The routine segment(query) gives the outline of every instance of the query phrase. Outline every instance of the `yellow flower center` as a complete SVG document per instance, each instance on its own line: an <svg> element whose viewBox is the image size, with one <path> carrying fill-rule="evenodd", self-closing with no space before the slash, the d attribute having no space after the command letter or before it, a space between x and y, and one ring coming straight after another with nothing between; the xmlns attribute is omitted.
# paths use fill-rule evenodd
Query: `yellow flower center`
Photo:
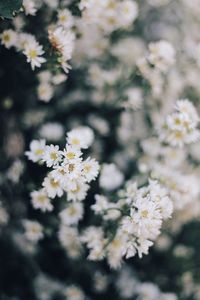
<svg viewBox="0 0 200 300"><path fill-rule="evenodd" d="M5 42L9 42L10 41L10 37L9 34L4 34L3 37L3 41Z"/></svg>
<svg viewBox="0 0 200 300"><path fill-rule="evenodd" d="M29 51L29 55L31 59L35 59L37 56L37 51L34 49L33 49Z"/></svg>
<svg viewBox="0 0 200 300"><path fill-rule="evenodd" d="M85 165L84 167L84 171L87 173L91 170L91 166L89 165Z"/></svg>
<svg viewBox="0 0 200 300"><path fill-rule="evenodd" d="M79 192L80 190L80 186L78 184L77 187L74 189L70 191L74 194L75 194Z"/></svg>
<svg viewBox="0 0 200 300"><path fill-rule="evenodd" d="M178 139L182 139L183 137L183 133L180 131L176 131L175 134L175 138Z"/></svg>
<svg viewBox="0 0 200 300"><path fill-rule="evenodd" d="M39 195L38 197L38 201L42 203L44 203L46 200L46 196L44 195Z"/></svg>
<svg viewBox="0 0 200 300"><path fill-rule="evenodd" d="M79 145L80 144L80 140L77 138L72 138L71 143L74 145Z"/></svg>
<svg viewBox="0 0 200 300"><path fill-rule="evenodd" d="M56 152L52 152L50 153L50 157L52 160L56 160L58 156Z"/></svg>
<svg viewBox="0 0 200 300"><path fill-rule="evenodd" d="M75 208L73 207L71 207L67 210L69 211L69 215L73 216L76 215L76 211L77 212Z"/></svg>
<svg viewBox="0 0 200 300"><path fill-rule="evenodd" d="M148 211L147 210L143 210L142 212L141 210L141 215L143 218L147 218L148 216Z"/></svg>
<svg viewBox="0 0 200 300"><path fill-rule="evenodd" d="M35 152L36 155L42 155L44 152L45 151L41 149L37 149Z"/></svg>
<svg viewBox="0 0 200 300"><path fill-rule="evenodd" d="M75 153L71 152L67 152L66 154L66 158L70 159L74 159L75 157Z"/></svg>
<svg viewBox="0 0 200 300"><path fill-rule="evenodd" d="M50 182L51 186L55 188L59 186L59 182L54 180L55 179L51 179Z"/></svg>

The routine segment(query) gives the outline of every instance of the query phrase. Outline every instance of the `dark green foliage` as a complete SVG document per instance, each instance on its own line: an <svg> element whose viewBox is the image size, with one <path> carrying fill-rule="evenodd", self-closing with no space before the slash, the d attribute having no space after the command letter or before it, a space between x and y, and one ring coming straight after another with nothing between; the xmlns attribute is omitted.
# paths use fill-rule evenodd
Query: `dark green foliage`
<svg viewBox="0 0 200 300"><path fill-rule="evenodd" d="M1 0L0 3L0 17L7 18L12 18L17 11L19 11L22 5L22 0Z"/></svg>

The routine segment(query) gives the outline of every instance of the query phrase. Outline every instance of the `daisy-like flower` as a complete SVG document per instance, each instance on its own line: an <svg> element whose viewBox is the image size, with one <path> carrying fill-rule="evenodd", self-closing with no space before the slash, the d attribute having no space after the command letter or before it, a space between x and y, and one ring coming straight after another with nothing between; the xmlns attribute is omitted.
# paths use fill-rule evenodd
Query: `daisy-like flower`
<svg viewBox="0 0 200 300"><path fill-rule="evenodd" d="M71 68L68 62L71 59L74 46L75 35L70 31L63 28L63 26L58 26L57 28L49 30L49 40L54 50L58 52L61 55L58 57L58 61L61 66L66 73L68 73L69 69Z"/></svg>
<svg viewBox="0 0 200 300"><path fill-rule="evenodd" d="M37 41L33 41L33 42L26 45L24 50L23 53L27 58L27 62L31 64L32 71L33 69L34 71L35 67L41 67L41 64L47 61L46 60L44 57L41 56L45 53L44 52L43 48Z"/></svg>
<svg viewBox="0 0 200 300"><path fill-rule="evenodd" d="M58 145L55 145L55 146L51 144L49 147L48 144L45 148L45 153L44 151L43 159L46 163L47 167L51 167L57 165L58 165L58 164L61 160L62 159L61 152Z"/></svg>
<svg viewBox="0 0 200 300"><path fill-rule="evenodd" d="M55 180L51 175L51 174L46 177L45 178L42 184L42 185L45 189L45 190L47 193L48 197L53 199L54 198L57 196L60 197L63 195L63 190L60 184L60 182Z"/></svg>
<svg viewBox="0 0 200 300"><path fill-rule="evenodd" d="M80 256L81 248L82 247L78 232L77 227L66 226L62 222L61 225L59 229L58 236L59 240L61 244L67 252L68 256L74 258L76 258Z"/></svg>
<svg viewBox="0 0 200 300"><path fill-rule="evenodd" d="M149 46L150 53L148 57L149 62L162 71L166 71L170 68L169 67L173 65L175 61L175 51L172 45L168 42L164 40L162 40L154 43L150 43Z"/></svg>
<svg viewBox="0 0 200 300"><path fill-rule="evenodd" d="M7 48L9 49L10 48L13 46L15 46L17 41L17 36L16 32L11 29L7 29L9 30L5 30L0 34L1 44L3 45Z"/></svg>
<svg viewBox="0 0 200 300"><path fill-rule="evenodd" d="M102 168L99 180L100 184L100 186L106 190L110 191L115 189L119 187L123 182L124 181L124 177L122 173L117 167L115 164L104 164Z"/></svg>
<svg viewBox="0 0 200 300"><path fill-rule="evenodd" d="M34 1L30 0L23 0L23 7L26 15L30 15L34 16L36 14L37 8L36 9Z"/></svg>
<svg viewBox="0 0 200 300"><path fill-rule="evenodd" d="M92 205L91 208L96 214L103 214L109 207L108 199L104 196L96 194L95 196L95 200L96 200L95 204Z"/></svg>
<svg viewBox="0 0 200 300"><path fill-rule="evenodd" d="M56 166L56 168L50 172L50 173L54 180L60 182L61 186L65 186L65 184L67 180L67 171L65 165L61 165L63 166Z"/></svg>
<svg viewBox="0 0 200 300"><path fill-rule="evenodd" d="M43 82L39 84L37 88L37 92L39 100L43 101L44 102L49 102L53 96L53 92L54 92L52 85L48 83L44 82Z"/></svg>
<svg viewBox="0 0 200 300"><path fill-rule="evenodd" d="M32 204L35 209L40 209L42 212L51 211L53 210L53 206L50 201L50 200L47 195L46 191L43 189L42 189L38 191L33 191L31 194L31 200Z"/></svg>
<svg viewBox="0 0 200 300"><path fill-rule="evenodd" d="M80 180L76 180L78 181L73 182L73 184L71 188L67 189L67 192L68 200L79 201L81 201L85 199L87 194L88 188L89 190L89 185Z"/></svg>
<svg viewBox="0 0 200 300"><path fill-rule="evenodd" d="M95 159L91 159L90 157L88 158L84 161L83 160L82 167L82 173L85 177L87 182L90 182L96 178L99 172L100 167L98 163Z"/></svg>
<svg viewBox="0 0 200 300"><path fill-rule="evenodd" d="M66 61L71 59L74 46L74 42L75 38L74 34L70 31L65 30L62 26L58 26L57 28L49 30L49 40L53 48L54 49L60 53L65 59Z"/></svg>
<svg viewBox="0 0 200 300"><path fill-rule="evenodd" d="M86 127L82 126L84 127L79 127L74 129L69 132L68 131L67 138L67 142L71 145L76 146L74 147L80 148L87 149L92 143L94 139L94 134L92 130L88 127Z"/></svg>
<svg viewBox="0 0 200 300"><path fill-rule="evenodd" d="M74 203L70 203L67 208L60 212L60 217L63 224L67 225L71 225L76 224L82 219L83 215L83 204L79 202L72 202Z"/></svg>
<svg viewBox="0 0 200 300"><path fill-rule="evenodd" d="M33 140L30 144L30 151L26 151L25 153L31 161L36 162L41 161L45 152L46 142L45 140Z"/></svg>
<svg viewBox="0 0 200 300"><path fill-rule="evenodd" d="M35 221L28 220L24 220L23 223L25 230L25 235L26 237L29 241L37 243L40 239L42 239L44 235L43 232L43 228L41 224L39 222Z"/></svg>
<svg viewBox="0 0 200 300"><path fill-rule="evenodd" d="M27 45L34 43L36 43L36 40L34 35L27 33L22 32L24 33L19 33L18 36L16 47L18 51L24 51L24 49L25 49Z"/></svg>
<svg viewBox="0 0 200 300"><path fill-rule="evenodd" d="M80 158L76 160L77 161L66 163L64 161L63 165L64 164L68 179L71 180L75 180L81 178L82 167L81 160Z"/></svg>
<svg viewBox="0 0 200 300"><path fill-rule="evenodd" d="M58 24L62 26L66 29L68 29L72 27L74 23L73 17L71 13L68 9L61 9L63 10L59 10L58 13L57 17L58 19Z"/></svg>
<svg viewBox="0 0 200 300"><path fill-rule="evenodd" d="M182 99L177 101L175 107L176 111L172 113L167 116L160 131L160 139L168 143L173 146L183 147L184 144L189 144L197 141L200 137L200 132L197 127L199 122L199 117L197 112L193 104L187 99Z"/></svg>
<svg viewBox="0 0 200 300"><path fill-rule="evenodd" d="M82 152L78 148L72 145L68 145L67 143L66 147L62 153L64 157L64 163L72 163L78 161L80 161L80 156L81 158Z"/></svg>

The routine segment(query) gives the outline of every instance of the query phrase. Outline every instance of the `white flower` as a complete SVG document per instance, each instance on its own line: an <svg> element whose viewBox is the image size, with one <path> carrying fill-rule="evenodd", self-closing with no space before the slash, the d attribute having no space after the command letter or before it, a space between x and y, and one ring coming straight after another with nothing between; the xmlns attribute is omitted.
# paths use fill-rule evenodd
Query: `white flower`
<svg viewBox="0 0 200 300"><path fill-rule="evenodd" d="M69 181L71 181L76 180L80 178L84 179L81 176L82 169L81 158L79 158L77 159L73 161L73 160L70 162L66 163L66 161L63 162L63 166L65 166L65 172L67 173L67 177ZM67 183L66 184L67 186Z"/></svg>
<svg viewBox="0 0 200 300"><path fill-rule="evenodd" d="M39 209L44 212L48 211L52 211L53 210L53 206L50 201L50 200L47 195L46 191L44 189L40 189L42 190L36 191L31 192L31 200L32 204L35 209Z"/></svg>
<svg viewBox="0 0 200 300"><path fill-rule="evenodd" d="M122 104L125 108L129 108L135 110L141 109L143 101L142 90L138 88L128 88L130 89L126 90L126 94L127 98L128 98L126 102Z"/></svg>
<svg viewBox="0 0 200 300"><path fill-rule="evenodd" d="M43 232L43 228L41 224L39 222L35 221L28 220L24 220L23 223L25 230L25 234L26 238L32 242L37 242L41 239L42 239L44 235Z"/></svg>
<svg viewBox="0 0 200 300"><path fill-rule="evenodd" d="M64 163L71 163L75 162L74 163L82 161L81 160L80 156L81 158L82 153L76 146L72 145L70 145L66 144L66 147L62 153L64 157Z"/></svg>
<svg viewBox="0 0 200 300"><path fill-rule="evenodd" d="M94 203L91 207L91 209L95 211L96 214L103 214L109 207L108 199L104 196L100 195L95 195L95 201L96 199L95 205Z"/></svg>
<svg viewBox="0 0 200 300"><path fill-rule="evenodd" d="M70 285L72 286L69 286L65 289L64 294L66 296L66 300L84 300L85 298L83 291L78 287L74 285Z"/></svg>
<svg viewBox="0 0 200 300"><path fill-rule="evenodd" d="M144 255L142 254L146 254L147 255L149 251L149 249L153 244L153 242L149 240L141 238L139 238L138 241L137 248L136 246L138 253L138 255L140 258Z"/></svg>
<svg viewBox="0 0 200 300"><path fill-rule="evenodd" d="M63 126L59 123L54 122L51 122L43 124L39 130L39 133L41 137L51 141L57 141L61 139L64 134L64 130Z"/></svg>
<svg viewBox="0 0 200 300"><path fill-rule="evenodd" d="M54 90L51 84L44 82L43 82L39 84L37 88L37 92L39 100L43 101L44 102L48 102L52 99L54 91Z"/></svg>
<svg viewBox="0 0 200 300"><path fill-rule="evenodd" d="M36 41L31 41L33 42L29 43L26 45L25 46L23 53L27 58L27 63L28 61L31 65L32 70L36 69L34 68L37 67L41 67L41 64L47 61L46 60L44 57L40 56L44 54L44 52L43 47Z"/></svg>
<svg viewBox="0 0 200 300"><path fill-rule="evenodd" d="M30 44L32 44L37 43L37 42L34 35L26 33L22 32L24 33L19 33L17 41L16 47L18 51L24 51L25 47L29 45Z"/></svg>
<svg viewBox="0 0 200 300"><path fill-rule="evenodd" d="M58 25L60 25L64 27L66 29L68 29L72 27L74 22L73 19L73 17L71 13L68 9L63 9L58 11L58 17L57 15L58 21Z"/></svg>
<svg viewBox="0 0 200 300"><path fill-rule="evenodd" d="M138 6L136 2L134 1L127 0L122 2L121 2L119 6L120 14L120 22L122 27L126 27L130 25L131 25L138 15Z"/></svg>
<svg viewBox="0 0 200 300"><path fill-rule="evenodd" d="M61 187L59 182L54 179L51 175L46 176L43 182L42 185L45 189L49 198L53 198L52 199L56 197L56 196L61 197L63 195L63 191L62 187Z"/></svg>
<svg viewBox="0 0 200 300"><path fill-rule="evenodd" d="M7 48L9 49L10 48L13 46L15 46L17 41L17 33L11 29L7 29L9 30L5 30L0 34L1 44L2 44Z"/></svg>
<svg viewBox="0 0 200 300"><path fill-rule="evenodd" d="M25 153L28 157L30 161L31 159L33 162L37 162L41 160L42 160L45 150L46 144L45 140L33 140L30 144L30 151L26 151Z"/></svg>
<svg viewBox="0 0 200 300"><path fill-rule="evenodd" d="M139 295L138 299L141 300L151 300L160 299L160 292L157 286L156 285L151 283L146 282L141 284L140 285L138 289L138 293Z"/></svg>
<svg viewBox="0 0 200 300"><path fill-rule="evenodd" d="M78 233L78 231L76 227L71 227L61 224L58 234L58 237L60 242L67 252L68 256L74 258L76 258L80 256L81 248L81 244L80 239Z"/></svg>
<svg viewBox="0 0 200 300"><path fill-rule="evenodd" d="M26 16L27 15L32 15L33 17L36 13L37 9L35 5L34 1L30 0L23 0L23 7L25 11Z"/></svg>
<svg viewBox="0 0 200 300"><path fill-rule="evenodd" d="M74 34L70 31L65 29L61 26L58 26L57 28L49 30L49 40L53 48L61 54L60 58L59 56L59 61L62 66L65 70L67 73L69 66L68 61L71 59L73 50L74 48L74 42L75 38Z"/></svg>
<svg viewBox="0 0 200 300"><path fill-rule="evenodd" d="M94 134L92 130L88 127L86 127L82 126L74 129L69 132L68 131L67 138L67 142L71 145L78 147L76 148L81 148L86 149L92 145L94 138Z"/></svg>
<svg viewBox="0 0 200 300"><path fill-rule="evenodd" d="M97 177L99 172L99 168L100 168L98 163L95 159L87 158L86 160L82 162L82 173L86 179L87 182L91 182L93 180Z"/></svg>
<svg viewBox="0 0 200 300"><path fill-rule="evenodd" d="M51 144L49 147L48 144L45 148L44 155L43 154L43 159L45 162L48 168L49 167L50 167L58 165L58 164L61 160L62 159L61 154L61 150L60 152L59 147L60 146L56 145L55 146Z"/></svg>
<svg viewBox="0 0 200 300"><path fill-rule="evenodd" d="M72 202L74 203L70 203L64 210L59 213L62 223L66 225L70 225L77 224L83 217L83 204L78 202Z"/></svg>
<svg viewBox="0 0 200 300"><path fill-rule="evenodd" d="M169 67L170 67L174 64L175 60L175 51L172 45L168 42L164 40L162 40L154 43L150 43L149 46L150 53L148 57L149 60L151 64L155 65L156 67L162 71L167 71Z"/></svg>
<svg viewBox="0 0 200 300"><path fill-rule="evenodd" d="M11 181L15 183L19 182L20 176L22 175L24 168L24 166L21 160L15 160L11 166L8 170L7 172L7 176Z"/></svg>
<svg viewBox="0 0 200 300"><path fill-rule="evenodd" d="M197 127L199 122L199 117L197 112L195 108L191 102L187 99L182 99L177 101L175 107L176 111L169 115L167 117L160 131L160 139L168 143L173 146L183 147L184 144L188 144L199 141L200 136L200 132Z"/></svg>
<svg viewBox="0 0 200 300"><path fill-rule="evenodd" d="M115 189L119 187L123 182L124 181L124 177L120 170L119 170L115 164L104 164L102 168L99 180L100 186L106 190L110 191Z"/></svg>
<svg viewBox="0 0 200 300"><path fill-rule="evenodd" d="M67 189L67 196L68 200L71 200L76 201L74 200L80 201L84 200L86 198L88 189L89 189L89 185L80 180L76 180L78 181L72 181L72 185L73 184L71 188Z"/></svg>

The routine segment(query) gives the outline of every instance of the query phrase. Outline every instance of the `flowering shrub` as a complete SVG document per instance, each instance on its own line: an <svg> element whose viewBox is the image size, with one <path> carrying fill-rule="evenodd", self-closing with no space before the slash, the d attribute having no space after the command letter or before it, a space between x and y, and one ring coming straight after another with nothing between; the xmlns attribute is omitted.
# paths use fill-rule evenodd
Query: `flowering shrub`
<svg viewBox="0 0 200 300"><path fill-rule="evenodd" d="M199 24L200 1L138 0L10 0L0 6L0 32L1 124L2 138L0 183L1 187L0 212L0 260L2 268L0 275L0 299L13 300L23 299L44 300L64 299L71 300L129 299L138 300L200 300L199 275L198 266L200 262L198 237L200 212L199 157L200 138L199 115L200 111L199 98L200 55Z"/></svg>

